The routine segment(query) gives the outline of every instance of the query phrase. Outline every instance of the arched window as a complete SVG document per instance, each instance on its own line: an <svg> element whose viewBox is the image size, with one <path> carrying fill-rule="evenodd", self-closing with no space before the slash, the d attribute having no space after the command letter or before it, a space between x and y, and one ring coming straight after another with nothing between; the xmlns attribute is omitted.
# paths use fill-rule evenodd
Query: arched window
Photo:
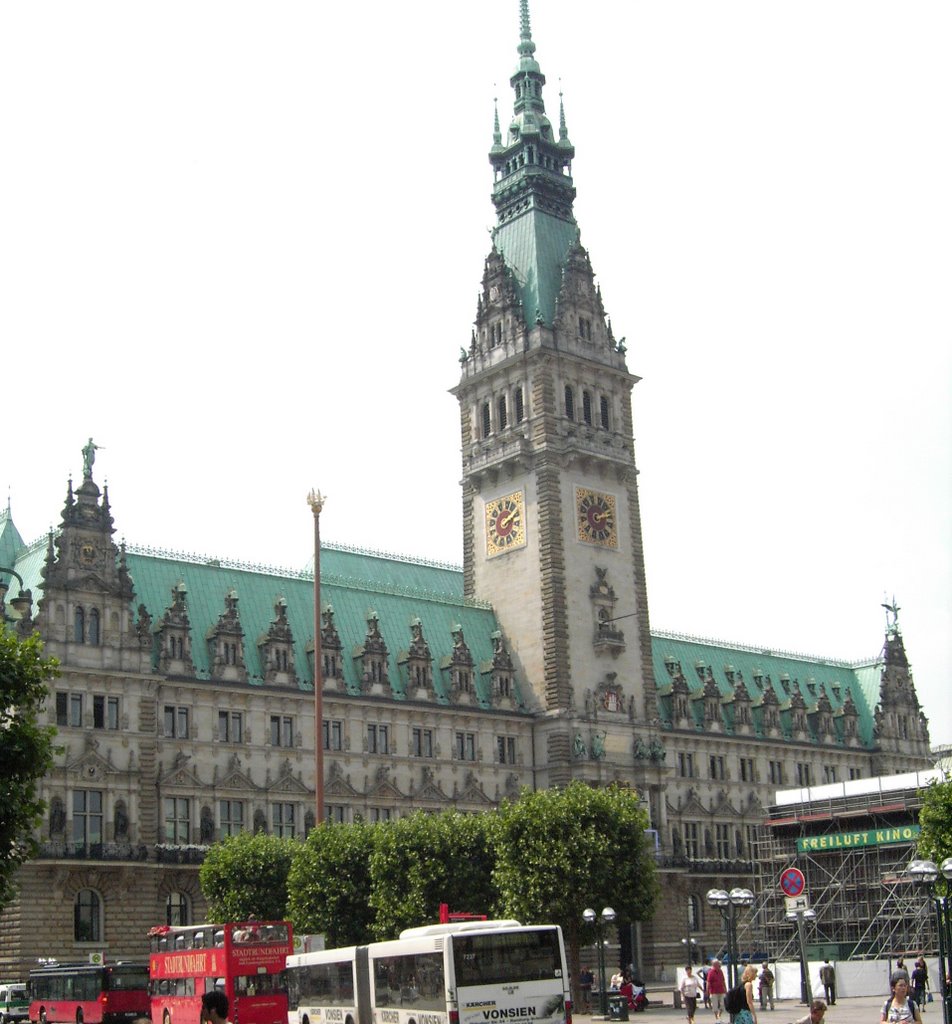
<svg viewBox="0 0 952 1024"><path fill-rule="evenodd" d="M520 386L515 389L514 393L515 423L521 423L524 418L524 405L523 392L521 386Z"/></svg>
<svg viewBox="0 0 952 1024"><path fill-rule="evenodd" d="M591 426L593 421L592 398L590 392L586 391L583 391L583 419L586 425Z"/></svg>
<svg viewBox="0 0 952 1024"><path fill-rule="evenodd" d="M688 896L687 905L687 918L688 930L691 932L697 932L702 929L701 912L701 904L698 896L693 894Z"/></svg>
<svg viewBox="0 0 952 1024"><path fill-rule="evenodd" d="M83 889L77 893L74 904L74 940L78 942L100 942L102 935L102 904L99 896L93 889Z"/></svg>
<svg viewBox="0 0 952 1024"><path fill-rule="evenodd" d="M94 608L90 611L88 633L88 642L92 645L99 645L100 641L100 616L98 610Z"/></svg>
<svg viewBox="0 0 952 1024"><path fill-rule="evenodd" d="M501 396L498 400L497 405L497 426L500 431L506 428L508 420L507 413L507 405L505 396Z"/></svg>
<svg viewBox="0 0 952 1024"><path fill-rule="evenodd" d="M609 402L607 397L603 395L600 398L600 413L601 427L606 430L610 429L609 406Z"/></svg>
<svg viewBox="0 0 952 1024"><path fill-rule="evenodd" d="M568 419L574 420L575 416L575 412L574 393L570 385L566 385L564 393L565 410L565 414Z"/></svg>
<svg viewBox="0 0 952 1024"><path fill-rule="evenodd" d="M489 437L491 433L491 415L489 403L484 403L482 407L481 417L482 419L482 436L484 439Z"/></svg>
<svg viewBox="0 0 952 1024"><path fill-rule="evenodd" d="M190 924L189 902L187 895L177 890L169 893L166 903L166 923L170 926L182 926Z"/></svg>
<svg viewBox="0 0 952 1024"><path fill-rule="evenodd" d="M85 615L82 607L76 607L74 615L74 642L82 644L85 643Z"/></svg>

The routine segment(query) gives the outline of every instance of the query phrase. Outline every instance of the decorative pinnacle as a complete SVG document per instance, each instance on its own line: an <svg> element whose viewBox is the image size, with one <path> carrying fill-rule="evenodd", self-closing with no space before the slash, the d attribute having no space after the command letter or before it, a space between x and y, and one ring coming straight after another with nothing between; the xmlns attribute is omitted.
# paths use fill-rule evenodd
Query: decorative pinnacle
<svg viewBox="0 0 952 1024"><path fill-rule="evenodd" d="M531 32L528 0L520 0L520 42L518 51L521 56L531 57L535 50L535 45L531 37Z"/></svg>
<svg viewBox="0 0 952 1024"><path fill-rule="evenodd" d="M326 496L323 496L320 491L316 491L313 489L309 492L307 500L315 516L318 516L322 510Z"/></svg>
<svg viewBox="0 0 952 1024"><path fill-rule="evenodd" d="M494 120L493 141L495 145L501 145L501 134L498 111L498 98L494 96Z"/></svg>
<svg viewBox="0 0 952 1024"><path fill-rule="evenodd" d="M560 105L559 136L560 140L566 140L568 137L567 128L564 109L563 94L560 87L559 97Z"/></svg>

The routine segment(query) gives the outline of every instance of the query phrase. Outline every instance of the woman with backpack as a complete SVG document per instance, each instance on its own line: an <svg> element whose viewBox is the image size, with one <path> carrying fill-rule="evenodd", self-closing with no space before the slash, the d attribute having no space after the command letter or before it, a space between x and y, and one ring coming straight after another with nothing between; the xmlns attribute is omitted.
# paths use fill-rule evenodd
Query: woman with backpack
<svg viewBox="0 0 952 1024"><path fill-rule="evenodd" d="M884 1004L881 1016L881 1024L922 1024L919 1007L909 994L909 982L905 973L899 974L894 974L891 982L892 995Z"/></svg>
<svg viewBox="0 0 952 1024"><path fill-rule="evenodd" d="M741 984L729 990L725 998L725 1009L731 1014L734 1024L757 1024L757 1019L754 999L753 984L757 977L758 971L755 965L749 964L744 969L741 979Z"/></svg>

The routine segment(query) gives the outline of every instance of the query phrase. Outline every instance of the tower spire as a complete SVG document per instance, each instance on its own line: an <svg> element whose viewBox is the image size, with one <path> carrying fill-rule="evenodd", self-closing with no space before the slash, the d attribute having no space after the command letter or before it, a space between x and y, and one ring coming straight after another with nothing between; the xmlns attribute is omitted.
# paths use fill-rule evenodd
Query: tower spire
<svg viewBox="0 0 952 1024"><path fill-rule="evenodd" d="M574 152L564 124L564 109L560 108L560 126L556 130L544 109L543 90L546 80L535 57L536 45L532 38L528 0L519 0L520 26L517 66L509 80L514 93L513 117L505 134L499 125L497 105L492 147L489 156L494 172L493 202L497 211L497 224L493 233L494 244L510 269L528 326L553 323L565 257L579 235L572 208L575 194L570 172Z"/></svg>

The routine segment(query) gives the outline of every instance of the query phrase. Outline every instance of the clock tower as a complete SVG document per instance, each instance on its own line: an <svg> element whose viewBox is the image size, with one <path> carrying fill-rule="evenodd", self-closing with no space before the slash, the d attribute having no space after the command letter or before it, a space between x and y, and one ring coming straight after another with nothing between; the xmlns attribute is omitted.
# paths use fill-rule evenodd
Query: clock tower
<svg viewBox="0 0 952 1024"><path fill-rule="evenodd" d="M463 471L464 575L467 596L491 601L540 721L535 732L540 785L562 785L574 777L644 784L645 759L635 753L650 749L657 725L631 411L631 391L638 378L628 371L624 339L615 340L573 212L572 148L560 97L558 125L547 117L542 93L546 80L536 60L527 0L522 0L518 65L510 80L514 95L513 116L504 134L497 106L491 152L497 221L485 267L470 347L461 354L461 380L453 390L460 403Z"/></svg>

